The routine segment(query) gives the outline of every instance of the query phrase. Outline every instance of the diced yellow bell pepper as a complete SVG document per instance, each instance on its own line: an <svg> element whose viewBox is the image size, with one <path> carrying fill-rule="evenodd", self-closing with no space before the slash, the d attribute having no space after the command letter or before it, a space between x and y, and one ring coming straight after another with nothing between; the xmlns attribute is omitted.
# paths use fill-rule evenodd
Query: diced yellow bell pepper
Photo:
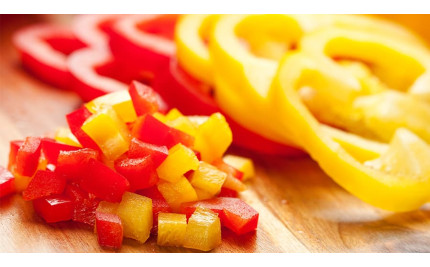
<svg viewBox="0 0 430 267"><path fill-rule="evenodd" d="M55 140L58 142L69 145L78 147L82 147L82 146L77 139L72 133L69 128L67 128L61 127L57 129L55 133Z"/></svg>
<svg viewBox="0 0 430 267"><path fill-rule="evenodd" d="M152 200L144 196L128 192L125 192L123 196L117 210L117 214L121 219L123 227L123 232L125 237L131 238L143 243L149 238L153 223Z"/></svg>
<svg viewBox="0 0 430 267"><path fill-rule="evenodd" d="M187 226L187 219L185 214L167 213L158 213L158 225L157 244L161 246L175 246L179 247L183 245L185 237Z"/></svg>
<svg viewBox="0 0 430 267"><path fill-rule="evenodd" d="M226 155L223 159L225 163L229 164L230 165L243 173L243 179L241 180L245 181L252 177L254 177L255 173L253 162L251 159L243 157L231 155Z"/></svg>
<svg viewBox="0 0 430 267"><path fill-rule="evenodd" d="M214 113L202 124L198 127L197 134L195 139L194 148L201 153L202 160L210 163L218 159L222 158L223 155L232 142L232 133L230 128L223 115L219 113Z"/></svg>
<svg viewBox="0 0 430 267"><path fill-rule="evenodd" d="M170 110L165 116L165 118L169 121L171 121L184 116L178 109L174 108Z"/></svg>
<svg viewBox="0 0 430 267"><path fill-rule="evenodd" d="M185 173L191 170L195 170L199 167L199 162L194 152L190 149L179 143L170 149L168 156L157 169L157 173L160 178L169 182L174 183L181 179Z"/></svg>
<svg viewBox="0 0 430 267"><path fill-rule="evenodd" d="M102 110L107 107L112 107L118 115L121 120L125 123L132 122L136 120L137 116L130 96L127 90L121 90L120 91L114 92L97 98L85 104L85 106L91 113L96 113Z"/></svg>
<svg viewBox="0 0 430 267"><path fill-rule="evenodd" d="M213 249L218 246L221 242L221 224L217 214L208 209L197 207L195 211L189 219L186 231L186 233L183 247L189 248L196 249L204 251L208 251Z"/></svg>
<svg viewBox="0 0 430 267"><path fill-rule="evenodd" d="M214 195L210 193L199 188L194 188L197 196L198 200L205 200L210 199L214 197Z"/></svg>
<svg viewBox="0 0 430 267"><path fill-rule="evenodd" d="M167 119L165 115L159 112L155 112L153 115L153 117L162 122L166 124L167 123Z"/></svg>
<svg viewBox="0 0 430 267"><path fill-rule="evenodd" d="M116 159L128 150L130 141L129 133L126 126L118 117L113 109L109 108L104 108L91 116L81 127L83 131L91 137L100 148L105 156L110 160L114 160Z"/></svg>
<svg viewBox="0 0 430 267"><path fill-rule="evenodd" d="M208 193L212 197L216 195L220 191L223 184L227 176L226 173L219 170L215 167L205 162L200 161L198 169L194 171L190 178L190 182L193 187L204 191Z"/></svg>
<svg viewBox="0 0 430 267"><path fill-rule="evenodd" d="M179 211L180 206L182 203L196 201L198 200L197 194L192 186L189 182L185 177L181 177L177 182L173 183L168 182L160 181L158 185L157 184L158 189L165 199L173 211Z"/></svg>

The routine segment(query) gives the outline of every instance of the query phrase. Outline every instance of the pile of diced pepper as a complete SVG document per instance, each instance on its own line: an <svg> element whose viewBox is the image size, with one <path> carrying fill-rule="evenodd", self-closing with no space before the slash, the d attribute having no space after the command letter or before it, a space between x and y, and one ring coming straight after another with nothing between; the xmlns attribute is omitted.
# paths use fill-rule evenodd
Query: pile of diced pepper
<svg viewBox="0 0 430 267"><path fill-rule="evenodd" d="M10 142L9 164L7 169L0 167L0 198L14 192L21 192L25 201L32 201L36 213L48 223L67 221L80 222L94 227L100 245L105 248L120 249L124 237L134 239L142 243L146 242L151 234L157 235L157 243L161 246L175 246L207 251L211 250L221 243L221 226L239 235L254 231L258 222L258 212L238 198L238 193L246 189L243 181L255 175L251 159L232 155L224 155L232 140L232 133L223 115L216 113L210 116L184 116L176 109L166 110L162 99L149 87L133 80L128 90L115 92L95 99L67 115L68 128L58 128L54 138L28 137L24 140Z"/></svg>

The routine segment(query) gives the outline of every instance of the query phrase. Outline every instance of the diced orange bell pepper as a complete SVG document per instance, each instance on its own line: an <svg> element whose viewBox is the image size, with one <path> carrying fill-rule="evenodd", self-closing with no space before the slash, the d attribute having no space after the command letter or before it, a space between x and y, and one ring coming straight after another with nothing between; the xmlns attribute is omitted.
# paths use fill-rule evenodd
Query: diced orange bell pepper
<svg viewBox="0 0 430 267"><path fill-rule="evenodd" d="M187 219L185 214L165 213L158 213L158 227L157 244L161 246L182 246L185 237L187 226Z"/></svg>
<svg viewBox="0 0 430 267"><path fill-rule="evenodd" d="M89 118L86 121L82 126L82 130L97 144L107 158L114 161L116 159L128 150L130 139L128 130L126 126L118 117L115 111L111 108L106 107L94 114Z"/></svg>
<svg viewBox="0 0 430 267"><path fill-rule="evenodd" d="M220 191L223 184L226 179L227 175L226 173L219 170L215 167L205 162L201 161L197 170L193 172L193 173L190 177L190 182L193 187L197 188L206 192L212 197Z"/></svg>
<svg viewBox="0 0 430 267"><path fill-rule="evenodd" d="M232 141L232 133L230 128L223 115L219 113L215 113L208 118L205 122L198 127L197 134L195 139L194 148L201 153L202 160L208 162L212 162L217 159L221 158L227 149L230 145Z"/></svg>
<svg viewBox="0 0 430 267"><path fill-rule="evenodd" d="M123 196L122 200L118 207L117 213L121 220L123 225L124 231L124 236L137 240L143 243L149 238L150 232L153 224L152 201L151 199L134 193L126 192Z"/></svg>
<svg viewBox="0 0 430 267"><path fill-rule="evenodd" d="M165 199L173 211L177 211L182 203L196 201L198 198L195 190L186 178L182 176L177 182L173 183L166 182L162 181L158 184L158 189Z"/></svg>
<svg viewBox="0 0 430 267"><path fill-rule="evenodd" d="M213 249L221 243L221 224L217 214L210 210L204 208L198 207L193 214L189 219L186 232L184 243L184 247L189 248L196 249L204 251L208 251Z"/></svg>
<svg viewBox="0 0 430 267"><path fill-rule="evenodd" d="M190 149L181 144L177 144L169 150L168 156L163 162L157 169L157 173L161 179L165 180L169 182L174 183L178 181L187 172L191 170L195 170L199 167L199 162L194 152Z"/></svg>

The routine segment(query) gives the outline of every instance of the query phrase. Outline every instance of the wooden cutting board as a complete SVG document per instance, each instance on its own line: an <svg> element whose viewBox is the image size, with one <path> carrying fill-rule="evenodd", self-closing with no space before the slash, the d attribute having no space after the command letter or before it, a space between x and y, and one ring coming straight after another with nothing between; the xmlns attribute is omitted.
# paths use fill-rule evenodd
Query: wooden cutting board
<svg viewBox="0 0 430 267"><path fill-rule="evenodd" d="M421 210L407 213L392 213L380 210L364 203L342 189L320 170L317 164L307 157L296 159L261 156L234 149L232 153L249 156L254 159L258 175L248 183L248 190L240 196L261 213L257 232L238 237L227 230L223 232L223 244L213 252L430 252L430 204L424 206ZM9 149L9 141L31 135L35 136L49 134L57 127L67 125L64 116L82 104L74 93L60 90L49 86L35 79L20 67L17 55L11 45L10 37L13 30L23 25L42 20L68 21L67 17L53 16L17 17L1 16L0 22L0 165L6 166ZM98 244L92 229L77 223L61 223L49 225L45 223L34 213L31 203L23 201L19 194L0 199L0 252L105 252ZM156 239L152 237L144 245L125 238L121 252L191 252L185 249L160 247L156 245Z"/></svg>

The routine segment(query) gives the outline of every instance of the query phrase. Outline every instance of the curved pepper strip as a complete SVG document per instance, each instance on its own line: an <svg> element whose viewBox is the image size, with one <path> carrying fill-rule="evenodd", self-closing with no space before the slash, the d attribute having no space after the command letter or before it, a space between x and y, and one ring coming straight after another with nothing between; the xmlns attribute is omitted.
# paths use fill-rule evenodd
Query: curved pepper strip
<svg viewBox="0 0 430 267"><path fill-rule="evenodd" d="M271 111L278 114L276 121L284 131L288 138L292 139L306 149L314 159L318 162L322 169L340 185L347 190L364 201L381 208L394 211L407 211L417 209L430 199L430 169L426 161L430 155L430 146L406 130L398 130L392 142L398 141L406 137L405 149L414 148L416 153L409 151L408 156L412 158L419 171L415 175L410 173L394 172L390 173L388 169L382 170L366 166L347 153L341 146L322 130L321 125L306 108L297 93L297 87L307 83L307 78L303 74L306 70L322 68L315 65L312 59L303 54L288 55L282 60L268 97L275 104ZM405 157L395 152L398 156Z"/></svg>
<svg viewBox="0 0 430 267"><path fill-rule="evenodd" d="M32 72L35 76L48 83L57 87L69 90L72 78L66 63L68 55L74 51L79 49L85 47L84 43L78 40L69 28L57 25L45 24L38 24L23 28L16 32L13 37L13 43L20 53L23 66Z"/></svg>
<svg viewBox="0 0 430 267"><path fill-rule="evenodd" d="M357 80L361 83L360 90L356 92L355 96L349 99L339 99L342 89L334 90L329 98L333 99L338 98L338 103L323 97L319 99L313 99L309 102L320 107L313 107L313 114L323 114L323 122L358 133L385 141L389 141L398 127L405 127L412 131L428 142L430 142L430 105L409 93L410 89L425 85L413 85L417 82L421 81L430 75L430 51L419 46L377 34L364 32L358 32L342 29L325 29L306 35L300 43L301 50L317 57L323 57L324 64L333 69L342 68L339 64L332 60L331 57L352 59L364 62L371 67L363 78ZM372 78L379 81L374 84L367 81ZM391 88L405 92L399 93L388 89ZM321 93L315 93L313 98L318 98ZM348 102L349 108L341 107ZM326 90L325 88L316 88L317 91Z"/></svg>
<svg viewBox="0 0 430 267"><path fill-rule="evenodd" d="M134 15L125 17L114 24L110 36L110 47L115 58L123 59L123 64L126 64L127 68L136 70L134 76L138 76L147 75L149 80L151 80L151 76L156 75L157 71L168 66L170 58L174 53L175 47L172 41L174 28L178 15ZM144 74L141 72L147 72Z"/></svg>

